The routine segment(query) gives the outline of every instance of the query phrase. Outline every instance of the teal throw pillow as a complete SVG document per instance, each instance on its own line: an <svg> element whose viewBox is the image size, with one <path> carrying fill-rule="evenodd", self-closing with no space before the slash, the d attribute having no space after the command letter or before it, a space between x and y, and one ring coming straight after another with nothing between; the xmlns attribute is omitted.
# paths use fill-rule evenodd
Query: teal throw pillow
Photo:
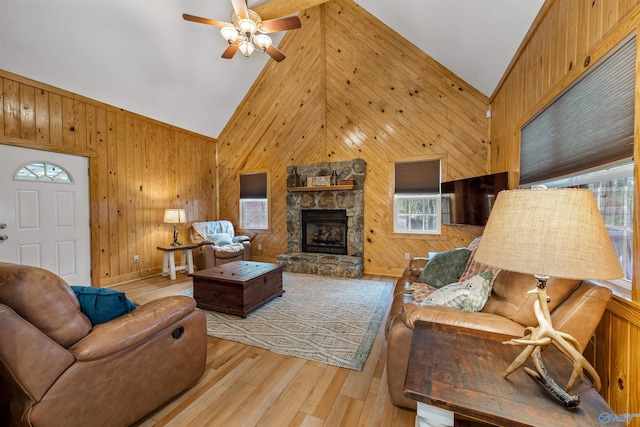
<svg viewBox="0 0 640 427"><path fill-rule="evenodd" d="M449 251L437 253L430 259L417 281L423 283L430 285L436 288L440 288L451 283L457 282L464 271L471 252L468 248L459 248Z"/></svg>
<svg viewBox="0 0 640 427"><path fill-rule="evenodd" d="M78 299L82 313L86 315L94 326L106 322L134 310L137 306L128 300L123 292L105 288L99 288L80 286L71 286Z"/></svg>

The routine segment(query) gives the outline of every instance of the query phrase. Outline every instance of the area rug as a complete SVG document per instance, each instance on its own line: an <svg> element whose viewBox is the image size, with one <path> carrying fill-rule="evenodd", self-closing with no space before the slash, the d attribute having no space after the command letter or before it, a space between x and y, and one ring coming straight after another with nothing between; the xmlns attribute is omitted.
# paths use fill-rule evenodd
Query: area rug
<svg viewBox="0 0 640 427"><path fill-rule="evenodd" d="M249 314L246 318L204 310L207 320L208 335L266 349L284 355L289 355L356 370L362 370L372 346L391 297L393 283L363 280L334 278L285 272L283 276L283 287L285 293ZM192 296L192 289L180 294Z"/></svg>

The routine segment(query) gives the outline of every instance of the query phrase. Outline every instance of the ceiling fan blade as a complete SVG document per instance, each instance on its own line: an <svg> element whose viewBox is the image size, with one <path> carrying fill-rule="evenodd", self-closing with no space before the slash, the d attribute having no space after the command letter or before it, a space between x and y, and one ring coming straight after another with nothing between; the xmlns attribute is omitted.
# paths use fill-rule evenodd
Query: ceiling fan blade
<svg viewBox="0 0 640 427"><path fill-rule="evenodd" d="M222 58L227 59L232 59L235 54L238 50L239 49L238 46L230 45L226 49L221 56Z"/></svg>
<svg viewBox="0 0 640 427"><path fill-rule="evenodd" d="M273 59L277 62L280 62L285 59L285 55L278 49L275 46L271 45L264 51Z"/></svg>
<svg viewBox="0 0 640 427"><path fill-rule="evenodd" d="M187 14L183 14L183 19L194 22L210 25L218 27L233 26L231 23L224 22L200 17Z"/></svg>
<svg viewBox="0 0 640 427"><path fill-rule="evenodd" d="M269 33L283 31L287 30L300 28L301 24L300 19L296 16L293 16L284 18L279 18L263 21L261 22L260 27L261 32Z"/></svg>
<svg viewBox="0 0 640 427"><path fill-rule="evenodd" d="M241 19L245 19L249 18L248 10L247 5L245 0L231 0L234 11L237 16Z"/></svg>
<svg viewBox="0 0 640 427"><path fill-rule="evenodd" d="M267 20L289 15L293 13L296 13L315 6L325 3L330 0L273 0L251 8L260 15L263 20Z"/></svg>
<svg viewBox="0 0 640 427"><path fill-rule="evenodd" d="M222 58L227 59L232 59L236 52L238 51L242 38L238 38L231 44L226 49L221 56Z"/></svg>

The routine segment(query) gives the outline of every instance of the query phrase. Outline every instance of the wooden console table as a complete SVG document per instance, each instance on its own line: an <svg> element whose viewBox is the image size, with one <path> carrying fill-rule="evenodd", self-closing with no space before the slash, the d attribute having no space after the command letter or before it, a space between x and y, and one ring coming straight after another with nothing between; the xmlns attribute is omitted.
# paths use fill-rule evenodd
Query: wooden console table
<svg viewBox="0 0 640 427"><path fill-rule="evenodd" d="M434 407L493 425L504 426L577 426L621 426L625 424L613 422L615 414L589 381L577 381L570 393L580 396L581 404L573 410L568 410L552 397L520 368L505 379L501 375L521 351L523 347L501 344L511 336L428 322L418 321L415 326L404 392L405 396ZM542 353L546 368L553 379L564 387L570 376L572 368L571 362L552 344ZM528 366L534 368L529 360Z"/></svg>

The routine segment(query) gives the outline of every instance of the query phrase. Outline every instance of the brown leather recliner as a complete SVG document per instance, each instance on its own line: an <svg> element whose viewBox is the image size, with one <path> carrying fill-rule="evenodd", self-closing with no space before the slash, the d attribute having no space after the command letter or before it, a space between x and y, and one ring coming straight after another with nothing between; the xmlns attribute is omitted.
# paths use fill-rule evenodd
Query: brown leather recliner
<svg viewBox="0 0 640 427"><path fill-rule="evenodd" d="M227 220L218 220L216 221L194 222L190 228L191 243L199 245L198 249L194 251L194 265L200 269L204 269L235 261L251 261L251 241L250 237L242 235L235 235L235 231L232 223Z"/></svg>
<svg viewBox="0 0 640 427"><path fill-rule="evenodd" d="M387 370L388 386L392 402L397 406L416 409L417 402L404 396L404 386L415 320L422 320L522 337L526 326L537 326L538 322L533 312L533 304L538 295L527 293L536 286L534 276L504 271L498 273L493 283L492 293L481 312L465 312L456 308L441 306L423 306L413 303L413 292L410 288L411 284L417 281L428 261L428 258L414 258L395 285L393 301L389 312L386 331L387 343ZM583 350L590 340L602 317L612 294L609 289L588 281L583 281L552 278L547 282L547 293L551 300L549 307L554 328L572 335L580 344ZM468 262L473 263L473 252Z"/></svg>
<svg viewBox="0 0 640 427"><path fill-rule="evenodd" d="M206 360L206 327L204 314L196 308L193 298L182 296L164 297L137 307L134 311L94 327L83 313L73 290L57 275L39 268L4 263L0 263L0 425L15 426L128 426L196 383L203 374Z"/></svg>

